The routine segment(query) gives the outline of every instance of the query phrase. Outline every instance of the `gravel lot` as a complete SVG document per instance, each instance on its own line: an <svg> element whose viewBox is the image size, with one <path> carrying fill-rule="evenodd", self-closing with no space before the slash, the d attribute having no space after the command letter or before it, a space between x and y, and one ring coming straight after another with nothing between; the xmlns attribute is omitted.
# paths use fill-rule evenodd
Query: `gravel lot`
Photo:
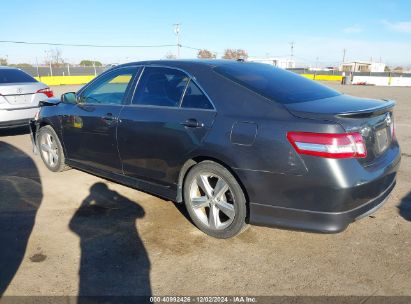
<svg viewBox="0 0 411 304"><path fill-rule="evenodd" d="M351 225L345 232L332 235L315 234L259 227L252 227L238 237L227 240L212 239L198 231L184 215L183 209L169 202L76 170L56 174L49 172L38 157L32 155L30 137L22 130L0 131L0 295L128 295L143 294L166 295L376 295L411 295L411 88L349 86L327 83L345 93L365 97L397 99L396 116L397 135L402 146L402 160L397 186L388 202L375 214ZM77 90L78 86L53 87L56 93Z"/></svg>

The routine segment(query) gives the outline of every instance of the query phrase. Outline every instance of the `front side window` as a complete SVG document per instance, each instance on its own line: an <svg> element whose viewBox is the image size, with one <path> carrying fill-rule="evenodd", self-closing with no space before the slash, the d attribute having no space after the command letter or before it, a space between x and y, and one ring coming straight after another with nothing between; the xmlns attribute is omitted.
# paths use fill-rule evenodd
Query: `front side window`
<svg viewBox="0 0 411 304"><path fill-rule="evenodd" d="M87 87L80 97L80 102L88 104L123 104L126 96L126 93L130 86L134 77L138 70L137 68L134 68L122 68L111 72L101 78L101 79Z"/></svg>
<svg viewBox="0 0 411 304"><path fill-rule="evenodd" d="M146 67L140 80L132 102L133 104L157 106L176 107L180 106L180 102L189 78L186 74L181 71L169 68L155 67Z"/></svg>
<svg viewBox="0 0 411 304"><path fill-rule="evenodd" d="M213 107L210 101L209 100L196 84L192 81L191 80L189 84L187 87L181 106L183 108L205 109L213 109Z"/></svg>

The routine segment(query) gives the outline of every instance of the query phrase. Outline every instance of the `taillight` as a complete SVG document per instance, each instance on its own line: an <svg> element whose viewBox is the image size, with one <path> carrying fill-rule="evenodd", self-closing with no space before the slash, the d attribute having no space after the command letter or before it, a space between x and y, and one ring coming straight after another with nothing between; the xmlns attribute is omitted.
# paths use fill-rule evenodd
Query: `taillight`
<svg viewBox="0 0 411 304"><path fill-rule="evenodd" d="M49 98L53 97L54 95L53 91L49 88L43 88L45 89L41 89L36 92L37 93L42 93L44 94Z"/></svg>
<svg viewBox="0 0 411 304"><path fill-rule="evenodd" d="M365 158L367 155L365 141L360 133L341 133L337 134L327 133L297 132L288 132L287 137L289 141L293 146L298 154L302 154L328 158Z"/></svg>

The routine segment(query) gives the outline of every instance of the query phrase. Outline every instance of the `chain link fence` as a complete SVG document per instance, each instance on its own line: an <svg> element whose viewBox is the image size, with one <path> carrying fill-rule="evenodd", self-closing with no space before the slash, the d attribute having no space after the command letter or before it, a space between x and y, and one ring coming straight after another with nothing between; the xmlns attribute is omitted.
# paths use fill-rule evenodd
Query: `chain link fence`
<svg viewBox="0 0 411 304"><path fill-rule="evenodd" d="M34 77L53 76L79 76L98 75L106 70L112 67L83 67L79 66L51 67L42 66L40 67L25 67L21 69ZM351 74L354 76L369 76L392 77L411 77L411 73L385 72L356 72ZM342 72L334 70L326 71L315 71L308 69L300 68L287 69L298 74L330 75L342 76ZM350 74L350 72L346 72L346 76Z"/></svg>
<svg viewBox="0 0 411 304"><path fill-rule="evenodd" d="M75 67L71 66L57 67L47 67L44 66L40 67L28 67L20 68L27 73L34 77L53 76L80 76L97 75L109 68L107 67Z"/></svg>

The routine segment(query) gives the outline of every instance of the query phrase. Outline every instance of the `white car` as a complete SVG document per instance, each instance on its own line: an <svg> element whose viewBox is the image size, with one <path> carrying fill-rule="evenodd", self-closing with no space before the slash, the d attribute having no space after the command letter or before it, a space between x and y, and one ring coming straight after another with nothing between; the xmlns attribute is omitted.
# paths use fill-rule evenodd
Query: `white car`
<svg viewBox="0 0 411 304"><path fill-rule="evenodd" d="M48 86L43 83L39 82L31 76L19 69L11 67L0 67L0 128L8 128L28 125L30 119L32 119L36 113L39 106L40 101L44 101L53 96L53 92Z"/></svg>

